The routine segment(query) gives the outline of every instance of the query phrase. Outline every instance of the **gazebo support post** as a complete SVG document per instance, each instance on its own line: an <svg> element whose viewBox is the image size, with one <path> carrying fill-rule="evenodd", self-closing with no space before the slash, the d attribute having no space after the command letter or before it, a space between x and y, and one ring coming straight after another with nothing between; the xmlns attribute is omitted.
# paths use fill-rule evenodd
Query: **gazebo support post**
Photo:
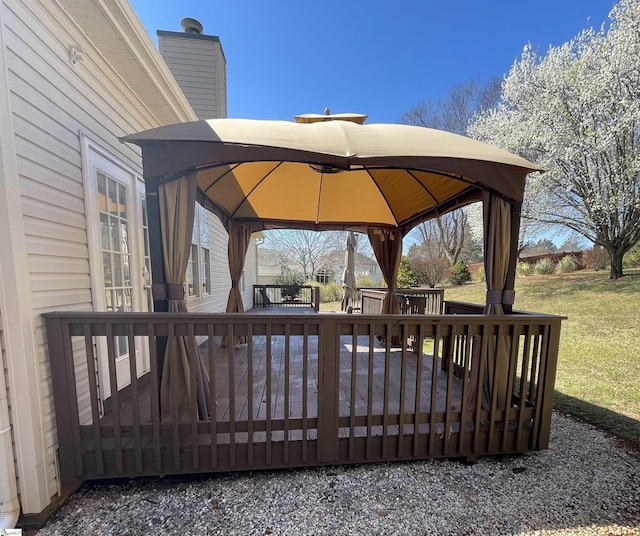
<svg viewBox="0 0 640 536"><path fill-rule="evenodd" d="M151 268L152 292L154 312L168 312L168 302L166 298L162 299L157 299L157 294L153 290L153 285L157 284L166 285L166 274L164 264L164 250L163 246L159 207L158 190L158 180L146 179L145 182L146 200ZM167 336L156 337L157 374L159 383L161 380L164 362L164 358L167 342Z"/></svg>
<svg viewBox="0 0 640 536"><path fill-rule="evenodd" d="M521 212L522 204L513 200L511 203L511 218L510 253L508 271L505 285L505 289L513 291L515 286L516 268L519 255L519 237L521 217ZM510 314L513 310L513 304L503 304L503 307L505 314Z"/></svg>

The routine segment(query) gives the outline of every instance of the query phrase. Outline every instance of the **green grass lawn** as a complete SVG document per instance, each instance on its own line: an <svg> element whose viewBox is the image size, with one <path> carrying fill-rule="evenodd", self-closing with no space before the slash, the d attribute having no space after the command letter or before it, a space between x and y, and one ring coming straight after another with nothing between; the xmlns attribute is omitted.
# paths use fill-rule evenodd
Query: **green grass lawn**
<svg viewBox="0 0 640 536"><path fill-rule="evenodd" d="M516 282L516 309L562 315L568 317L563 323L562 328L556 386L555 406L562 411L576 415L640 445L640 270L626 270L627 275L616 282L607 280L608 272L581 271L567 274L518 278ZM485 283L475 283L446 289L445 299L483 303L486 290Z"/></svg>

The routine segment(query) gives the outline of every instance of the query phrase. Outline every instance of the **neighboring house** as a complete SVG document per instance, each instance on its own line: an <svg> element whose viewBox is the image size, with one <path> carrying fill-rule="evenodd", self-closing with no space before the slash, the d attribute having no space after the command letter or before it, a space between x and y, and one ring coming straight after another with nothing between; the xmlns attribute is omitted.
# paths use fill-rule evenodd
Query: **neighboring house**
<svg viewBox="0 0 640 536"><path fill-rule="evenodd" d="M577 262L577 266L580 270L586 267L586 262L584 258L584 251L577 249L566 249L566 250L541 253L523 253L519 256L518 261L519 262L525 263L533 265L542 259L546 259L550 260L554 263L558 263L563 258L567 256L573 257Z"/></svg>
<svg viewBox="0 0 640 536"><path fill-rule="evenodd" d="M276 283L276 279L287 269L298 272L302 271L300 266L292 264L282 264L281 258L276 250L262 247L258 250L257 268L258 272L258 283L262 285L271 285ZM325 264L316 271L315 280L324 284L334 281L338 284L342 284L341 280L344 269L345 252L341 250L334 250L327 258ZM366 276L371 278L375 285L380 285L383 279L382 274L377 261L357 251L355 257L355 266L356 280Z"/></svg>
<svg viewBox="0 0 640 536"><path fill-rule="evenodd" d="M377 261L359 252L356 252L355 257L355 267L356 281L363 277L369 277L373 280L375 285L380 285L383 279L381 271Z"/></svg>
<svg viewBox="0 0 640 536"><path fill-rule="evenodd" d="M58 444L45 331L41 313L54 310L93 311L148 311L149 259L144 188L139 148L119 142L119 136L171 123L198 119L196 114L127 0L0 0L0 371L0 514L14 515L17 495L25 523L45 518L67 490L61 487L57 464ZM216 216L198 209L194 229L188 305L192 311L224 311L229 290L226 233ZM253 284L257 282L256 247L253 241L246 259L243 298L250 308ZM141 371L148 370L148 357L141 347L134 354ZM126 367L130 356L124 339L117 367ZM187 40L219 44L219 40L200 36ZM105 363L99 362L98 382Z"/></svg>
<svg viewBox="0 0 640 536"><path fill-rule="evenodd" d="M258 274L258 284L263 285L272 285L276 284L277 278L282 275L283 269L287 268L282 263L276 251L272 249L263 247L259 247L258 250L257 266ZM290 268L295 270L295 266Z"/></svg>

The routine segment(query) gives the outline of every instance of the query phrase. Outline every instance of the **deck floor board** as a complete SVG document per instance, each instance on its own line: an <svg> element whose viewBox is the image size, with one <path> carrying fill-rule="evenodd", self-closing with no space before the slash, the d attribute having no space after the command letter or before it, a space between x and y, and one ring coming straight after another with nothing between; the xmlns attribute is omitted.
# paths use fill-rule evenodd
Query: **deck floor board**
<svg viewBox="0 0 640 536"><path fill-rule="evenodd" d="M248 400L251 395L253 421L265 421L268 412L267 387L267 336L253 336L253 344L231 349L232 355L234 385L231 391L229 383L230 371L229 349L221 346L219 338L214 338L215 352L215 414L218 422L230 422L231 392L233 396L235 421L248 421ZM354 350L352 336L343 336L340 343L339 386L339 417L351 416L351 403L355 404L355 416L366 416L368 412L370 347L368 336L359 336ZM290 336L289 419L303 419L303 382L307 383L307 418L316 418L318 414L318 336L307 336L307 353L305 357L303 336ZM271 419L285 419L285 336L271 336ZM373 366L372 415L381 415L385 407L385 368L387 359L384 345L376 341L371 351ZM388 414L397 415L400 411L400 403L403 353L401 348L391 348L388 358L389 366L389 381L386 405ZM415 399L417 380L417 355L407 349L403 356L406 360L404 406L404 413L410 415L415 412ZM432 373L434 362L432 356L424 353L420 386L420 412L430 412ZM447 377L440 369L440 361L436 360L437 399L436 410L443 413L446 407ZM150 386L139 389L139 415L141 424L151 422ZM133 422L131 401L120 404L120 420L122 425L129 425ZM461 382L454 377L452 384L451 405L461 402ZM252 386L248 384L248 349L252 352ZM200 346L201 357L208 363L208 341ZM112 424L112 413L102 417L102 424ZM352 369L356 375L355 390L352 397ZM307 358L307 378L303 378L304 358Z"/></svg>

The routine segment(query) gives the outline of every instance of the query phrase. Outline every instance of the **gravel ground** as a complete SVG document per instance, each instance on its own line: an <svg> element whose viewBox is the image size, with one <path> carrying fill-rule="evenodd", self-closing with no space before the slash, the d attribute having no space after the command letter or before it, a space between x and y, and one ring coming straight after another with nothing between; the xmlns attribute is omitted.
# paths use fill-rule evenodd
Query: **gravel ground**
<svg viewBox="0 0 640 536"><path fill-rule="evenodd" d="M615 441L592 427L555 414L553 418L551 444L548 450L527 455L482 459L475 465L443 460L219 475L193 478L136 479L119 483L87 484L72 497L38 534L42 536L76 534L124 535L153 534L206 535L602 535L640 535L640 460L621 450Z"/></svg>

